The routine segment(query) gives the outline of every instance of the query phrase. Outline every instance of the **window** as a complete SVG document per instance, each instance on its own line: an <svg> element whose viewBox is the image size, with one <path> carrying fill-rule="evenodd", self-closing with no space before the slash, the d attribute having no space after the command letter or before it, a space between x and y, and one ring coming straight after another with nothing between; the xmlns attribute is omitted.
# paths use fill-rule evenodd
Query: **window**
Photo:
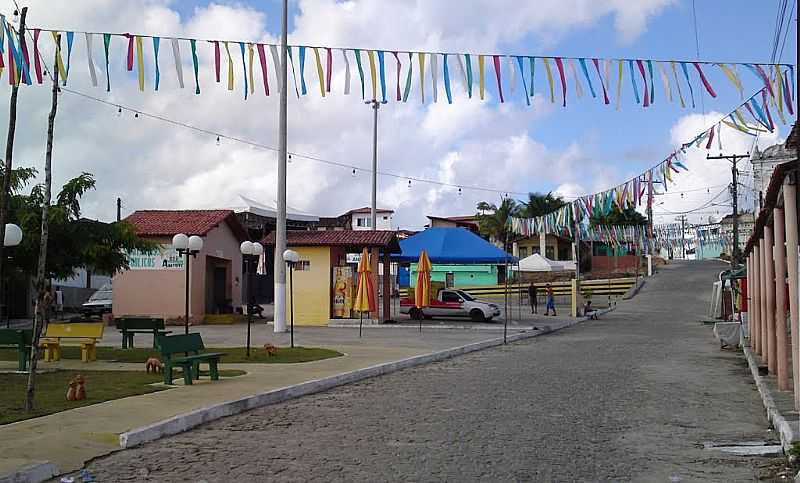
<svg viewBox="0 0 800 483"><path fill-rule="evenodd" d="M371 223L371 218L361 218L361 217L356 219L357 227L370 227Z"/></svg>
<svg viewBox="0 0 800 483"><path fill-rule="evenodd" d="M306 260L300 260L295 264L294 269L296 271L310 271L310 261Z"/></svg>
<svg viewBox="0 0 800 483"><path fill-rule="evenodd" d="M461 301L460 297L454 292L443 292L442 295L442 301L445 302L451 302L460 303Z"/></svg>
<svg viewBox="0 0 800 483"><path fill-rule="evenodd" d="M387 220L390 218L387 216L383 216L383 220Z"/></svg>
<svg viewBox="0 0 800 483"><path fill-rule="evenodd" d="M526 258L528 255L528 248L526 247L519 247L519 258Z"/></svg>
<svg viewBox="0 0 800 483"><path fill-rule="evenodd" d="M545 253L546 258L551 259L549 260L554 260L554 247L552 246L546 246L546 255Z"/></svg>

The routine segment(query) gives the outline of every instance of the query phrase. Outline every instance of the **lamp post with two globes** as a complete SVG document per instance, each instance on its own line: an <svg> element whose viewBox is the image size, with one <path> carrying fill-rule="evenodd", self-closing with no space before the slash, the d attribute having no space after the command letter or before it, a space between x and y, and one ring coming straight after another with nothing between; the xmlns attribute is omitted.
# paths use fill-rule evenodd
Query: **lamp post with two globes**
<svg viewBox="0 0 800 483"><path fill-rule="evenodd" d="M185 334L189 334L189 304L190 282L190 277L189 256L195 257L203 249L203 239L197 235L188 236L182 233L174 235L172 242L172 246L181 256L185 256Z"/></svg>
<svg viewBox="0 0 800 483"><path fill-rule="evenodd" d="M255 272L260 257L264 252L263 246L257 242L243 241L240 246L240 251L243 256L244 267L247 274L246 306L247 314L247 327L246 350L246 358L250 357L252 314L253 309L252 298L252 288L253 280L252 273Z"/></svg>
<svg viewBox="0 0 800 483"><path fill-rule="evenodd" d="M294 348L293 327L293 317L294 313L293 308L293 272L296 265L299 260L299 255L295 250L288 249L283 252L283 258L289 269L290 301L290 347Z"/></svg>
<svg viewBox="0 0 800 483"><path fill-rule="evenodd" d="M21 243L23 236L21 228L18 225L9 223L5 225L5 234L3 243L4 247L13 247L17 246ZM10 328L10 319L11 321L10 313L6 313L6 328ZM2 308L8 310L7 297L3 297L3 304ZM7 293L8 290L7 285L2 286Z"/></svg>

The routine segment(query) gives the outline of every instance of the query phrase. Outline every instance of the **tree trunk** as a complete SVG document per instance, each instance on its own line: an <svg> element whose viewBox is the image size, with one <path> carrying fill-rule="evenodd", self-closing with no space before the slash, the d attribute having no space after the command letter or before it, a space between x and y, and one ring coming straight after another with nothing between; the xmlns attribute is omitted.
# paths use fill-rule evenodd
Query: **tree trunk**
<svg viewBox="0 0 800 483"><path fill-rule="evenodd" d="M0 294L4 293L2 285L3 279L3 264L5 257L4 251L5 227L8 217L8 200L9 196L12 167L14 139L15 139L17 103L20 78L12 87L12 90L9 107L9 123L3 174L2 189L0 192ZM23 7L21 13L19 36L19 40L24 39L27 7ZM2 309L8 309L0 304L0 315L2 315ZM11 69L7 75L11 75Z"/></svg>
<svg viewBox="0 0 800 483"><path fill-rule="evenodd" d="M46 264L48 241L49 217L49 208L51 200L52 172L51 168L54 126L57 109L59 89L58 84L58 71L54 60L53 75L52 102L48 120L48 126L45 165L45 197L42 208L42 219L38 266L35 282L37 295L34 319L31 356L27 385L25 408L28 412L34 410L35 378L39 352L39 342L43 327L46 321L49 307L52 302L50 290L46 283ZM60 35L57 39L57 44L60 44Z"/></svg>

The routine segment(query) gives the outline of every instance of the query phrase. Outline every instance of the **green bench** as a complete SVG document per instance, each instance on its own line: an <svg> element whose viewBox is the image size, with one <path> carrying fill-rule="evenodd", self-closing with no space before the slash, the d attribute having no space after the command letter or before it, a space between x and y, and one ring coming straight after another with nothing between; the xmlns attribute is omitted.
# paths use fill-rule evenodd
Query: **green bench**
<svg viewBox="0 0 800 483"><path fill-rule="evenodd" d="M158 347L164 359L164 383L172 386L173 376L173 369L176 365L182 368L185 385L191 385L193 379L199 379L199 367L201 363L208 363L209 367L210 378L215 381L219 379L218 362L225 353L200 353L205 349L200 333L194 333L168 336L164 335L158 337Z"/></svg>
<svg viewBox="0 0 800 483"><path fill-rule="evenodd" d="M26 371L30 359L32 344L32 330L8 329L0 329L0 347L7 347L16 348L18 353L18 371Z"/></svg>
<svg viewBox="0 0 800 483"><path fill-rule="evenodd" d="M134 335L138 333L153 334L153 348L157 348L156 342L158 337L170 333L171 331L165 330L164 318L142 317L119 317L114 319L116 327L122 334L122 348L134 348Z"/></svg>

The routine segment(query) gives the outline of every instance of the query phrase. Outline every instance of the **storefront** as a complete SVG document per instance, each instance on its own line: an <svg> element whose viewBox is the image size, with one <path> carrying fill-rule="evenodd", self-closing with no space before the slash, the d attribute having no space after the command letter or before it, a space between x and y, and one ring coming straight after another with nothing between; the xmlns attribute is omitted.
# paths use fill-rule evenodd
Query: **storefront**
<svg viewBox="0 0 800 483"><path fill-rule="evenodd" d="M359 314L351 310L356 288L356 271L362 249L367 248L371 254L371 273L377 293L391 293L389 255L401 251L394 231L358 231L347 230L343 231L287 231L287 245L301 256L292 275L293 281L290 288L287 274L287 302L294 296L294 324L325 326L329 320L335 318L358 318ZM388 318L390 297L383 297L383 303L377 309L384 316L380 317L378 312L371 314L371 318L384 320ZM261 241L267 250L274 249L274 234L270 234ZM287 303L287 320L291 317Z"/></svg>
<svg viewBox="0 0 800 483"><path fill-rule="evenodd" d="M242 260L239 247L240 243L247 239L247 234L232 210L184 210L180 211L136 211L125 220L133 225L138 235L155 242L159 248L153 253L132 252L128 254L130 269L117 274L113 279L113 312L115 316L132 315L143 315L163 317L167 319L183 319L185 311L185 257L181 257L171 246L172 237L178 233L200 236L203 240L203 249L194 257L190 257L190 289L189 293L190 319L195 323L201 323L205 314L231 313L242 304Z"/></svg>

